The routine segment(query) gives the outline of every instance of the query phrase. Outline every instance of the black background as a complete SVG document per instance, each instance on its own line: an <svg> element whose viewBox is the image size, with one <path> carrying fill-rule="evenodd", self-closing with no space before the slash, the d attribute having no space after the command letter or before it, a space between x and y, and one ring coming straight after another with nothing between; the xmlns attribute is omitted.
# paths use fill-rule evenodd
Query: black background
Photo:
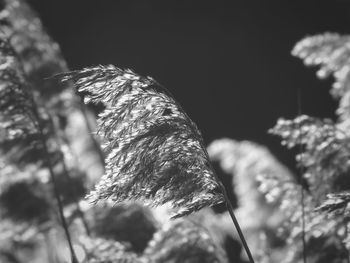
<svg viewBox="0 0 350 263"><path fill-rule="evenodd" d="M302 113L322 117L334 117L334 110L337 104L329 95L332 79L320 81L315 76L315 69L307 69L300 60L291 56L290 52L296 42L305 36L326 32L350 33L350 2L337 0L306 0L302 1L282 0L264 1L188 0L96 0L92 1L82 0L58 1L42 0L30 0L31 4L38 12L50 34L59 43L71 69L75 69L100 64L114 64L119 67L133 69L140 74L152 76L168 88L198 125L207 144L216 138L225 137L241 140L251 140L268 146L273 153L288 166L293 167L293 154L280 146L279 139L267 134L267 130L274 125L278 117L293 118L297 113L297 89L302 88Z"/></svg>

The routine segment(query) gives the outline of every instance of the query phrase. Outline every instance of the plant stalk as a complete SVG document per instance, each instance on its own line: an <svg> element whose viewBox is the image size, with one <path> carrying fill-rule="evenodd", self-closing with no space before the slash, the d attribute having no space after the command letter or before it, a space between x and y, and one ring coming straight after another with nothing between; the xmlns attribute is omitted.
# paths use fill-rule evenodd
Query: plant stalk
<svg viewBox="0 0 350 263"><path fill-rule="evenodd" d="M216 174L214 171L214 173L215 177L221 189L222 193L224 196L226 206L231 218L234 225L237 231L241 241L244 249L248 257L250 263L254 263L254 260L248 245L246 241L240 226L236 217L233 211L233 208L230 200L227 194L227 192L223 184Z"/></svg>
<svg viewBox="0 0 350 263"><path fill-rule="evenodd" d="M250 263L254 263L255 262L253 257L240 226L238 221L233 211L233 207L229 198L225 187L220 179L216 173L210 161L209 162L209 166L213 172L216 182L217 182L224 197L225 203L230 216L233 223L236 229L243 246L244 249L246 253ZM210 160L209 156L207 151L205 151L207 157L209 161ZM203 145L202 144L203 149L205 149Z"/></svg>
<svg viewBox="0 0 350 263"><path fill-rule="evenodd" d="M63 209L63 205L60 197L58 188L50 158L49 157L49 152L46 143L45 137L41 128L39 129L41 140L46 158L45 157L48 167L48 168L50 175L51 180L53 185L55 198L57 202L58 206L59 214L61 221L62 226L64 230L68 244L71 255L71 259L72 263L78 263L78 262L73 246L67 223L64 214Z"/></svg>
<svg viewBox="0 0 350 263"><path fill-rule="evenodd" d="M84 212L82 211L80 205L79 206L79 201L75 198L74 197L74 202L76 206L76 210L83 224L85 231L88 237L89 235L90 237L90 229L88 225L87 220L86 220ZM63 173L66 178L69 181L67 182L71 181L71 177L68 170L66 163L65 163L63 154L62 153L61 160L62 158Z"/></svg>
<svg viewBox="0 0 350 263"><path fill-rule="evenodd" d="M57 202L61 223L65 233L71 255L71 263L79 263L76 256L71 239L68 227L64 214L62 201L60 197L59 190L57 186L57 182L56 182L54 170L49 155L49 151L47 145L47 138L44 132L44 127L37 107L38 105L35 100L33 95L32 97L28 92L28 99L31 103L32 108L34 116L34 120L29 113L27 116L32 120L38 131L40 135L40 140L42 144L44 153L45 155L45 159L50 176L53 185L54 191L54 195ZM16 55L14 57L20 61L22 60ZM21 66L20 67L21 72L25 72ZM23 107L23 108L26 113L27 109ZM10 44L8 45L12 48Z"/></svg>

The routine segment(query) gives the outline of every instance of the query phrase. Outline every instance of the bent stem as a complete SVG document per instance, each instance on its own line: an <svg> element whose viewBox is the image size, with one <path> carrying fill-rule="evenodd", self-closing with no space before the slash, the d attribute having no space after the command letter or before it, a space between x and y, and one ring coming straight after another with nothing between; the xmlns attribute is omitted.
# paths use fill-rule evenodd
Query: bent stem
<svg viewBox="0 0 350 263"><path fill-rule="evenodd" d="M254 263L254 260L250 250L244 236L237 219L236 218L234 214L232 205L230 200L227 194L227 192L223 184L220 179L215 172L215 171L210 161L208 161L210 167L213 172L215 179L219 186L224 197L227 209L234 224L247 255L250 263ZM169 97L173 98L175 103L178 107L180 111L181 112L192 122L188 115L187 114L182 108L180 104L176 101L170 91L163 86L159 84L158 84L168 95ZM207 158L207 160L211 160L201 139L200 137L199 140L201 146L204 151ZM197 132L193 130L194 134Z"/></svg>
<svg viewBox="0 0 350 263"><path fill-rule="evenodd" d="M85 219L85 215L80 206L79 202L75 196L73 200L73 201L75 204L77 213L81 220L83 224L83 226L88 237L89 235L90 237L90 229L86 217ZM71 182L72 180L66 164L64 158L63 153L61 156L61 162L63 169L63 173L66 178L68 182Z"/></svg>
<svg viewBox="0 0 350 263"><path fill-rule="evenodd" d="M233 208L230 200L227 194L227 192L223 184L219 178L216 174L214 170L214 175L217 182L218 183L222 193L223 194L226 206L234 225L238 233L239 237L241 241L245 251L248 257L250 263L254 263L254 260L248 245L246 241L240 226L236 217L233 211Z"/></svg>
<svg viewBox="0 0 350 263"><path fill-rule="evenodd" d="M49 153L46 142L45 137L42 131L41 126L39 130L44 152L45 152L46 160L51 180L53 185L55 198L57 202L58 206L59 214L61 221L62 226L64 230L69 247L69 251L70 249L72 263L78 263L78 262L73 246L67 223L64 214L62 201L60 197L55 176L52 165L51 166L51 161L49 157Z"/></svg>

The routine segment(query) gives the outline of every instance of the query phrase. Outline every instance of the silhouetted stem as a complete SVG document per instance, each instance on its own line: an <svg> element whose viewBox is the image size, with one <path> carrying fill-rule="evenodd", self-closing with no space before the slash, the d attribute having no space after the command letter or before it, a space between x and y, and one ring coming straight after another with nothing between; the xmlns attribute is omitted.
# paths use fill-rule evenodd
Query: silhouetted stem
<svg viewBox="0 0 350 263"><path fill-rule="evenodd" d="M209 160L210 160L208 153L205 147L201 138L198 138L199 143L200 141L201 146L204 151L209 162L209 165L220 188L225 200L226 206L232 220L240 238L241 242L250 262L250 263L254 263L254 260L248 245L238 222L234 214L232 205L225 188L219 177L217 175ZM178 107L181 112L192 122L191 120L187 114L182 108L180 104L176 101L170 91L161 85L159 86L162 87L169 97L173 98L174 101ZM193 130L193 133L196 134L196 130Z"/></svg>
<svg viewBox="0 0 350 263"><path fill-rule="evenodd" d="M32 111L33 117L31 114L24 114L30 119L36 127L38 132L40 135L40 141L42 144L45 157L44 156L53 186L54 190L54 195L57 202L59 215L60 217L61 223L65 233L71 255L71 259L72 263L78 263L77 257L76 257L68 227L64 214L62 200L61 202L60 196L55 177L53 166L52 166L48 148L47 145L47 138L44 131L44 126L38 110L38 105L35 100L29 90L27 94L31 106L30 109ZM17 53L12 50L13 52L12 56L20 61L22 60L17 56L13 54ZM29 110L22 105L22 109L25 113ZM21 66L19 66L20 70L19 71L20 73L25 72ZM22 88L28 88L25 84ZM12 48L12 47L9 43L8 46ZM18 84L23 85L20 81ZM7 42L7 40L4 41Z"/></svg>
<svg viewBox="0 0 350 263"><path fill-rule="evenodd" d="M51 180L53 185L55 198L57 202L58 206L59 214L61 221L62 226L64 230L69 247L69 251L70 249L72 263L78 263L78 261L76 257L68 227L64 214L63 209L63 205L60 197L58 188L50 158L49 157L49 152L46 143L45 137L43 133L42 128L40 128L39 130L41 137L41 141L43 146L44 154L45 152L45 157L50 175Z"/></svg>
<svg viewBox="0 0 350 263"><path fill-rule="evenodd" d="M233 208L230 200L227 194L227 192L223 184L214 171L214 173L215 177L221 189L221 191L224 197L226 206L232 220L234 224L239 236L243 246L244 250L245 250L248 257L250 263L254 263L254 260L248 245L246 241L244 236L237 219L233 211Z"/></svg>
<svg viewBox="0 0 350 263"><path fill-rule="evenodd" d="M83 226L87 235L90 236L90 230L87 221L83 212L80 207L79 202L79 201L74 195L73 197L73 201L76 207L76 210L81 220L82 220ZM67 167L65 160L64 155L62 151L60 151L60 160L62 165L63 173L68 182L68 183L72 182L72 178L70 175L69 169ZM62 144L67 144L69 149L70 149L72 155L78 164L78 160L75 154L71 149L66 139L65 139L63 134L57 134L57 139L59 148L62 149ZM51 124L54 129L54 127L58 130L57 126L53 120L52 115L48 114L50 121L51 119ZM75 184L72 184L73 190L77 190Z"/></svg>
<svg viewBox="0 0 350 263"><path fill-rule="evenodd" d="M75 200L73 200L76 206L76 209L80 218L82 221L85 231L88 236L90 236L90 230L87 221L83 212L80 207L78 200L74 197L72 198ZM63 154L62 153L61 160L62 160L63 172L64 175L68 181L69 182L71 181L71 177L67 168L66 163L65 163ZM74 185L73 186L74 188Z"/></svg>
<svg viewBox="0 0 350 263"><path fill-rule="evenodd" d="M71 255L71 259L72 263L78 263L77 257L76 257L68 227L64 214L62 201L61 200L55 177L53 166L52 166L48 148L47 145L47 138L44 133L44 127L41 120L38 110L36 107L37 105L33 97L30 96L28 99L31 101L32 108L35 120L33 121L40 135L40 140L42 144L45 158L54 190L54 195L57 202L59 214L62 226L63 227L68 244Z"/></svg>

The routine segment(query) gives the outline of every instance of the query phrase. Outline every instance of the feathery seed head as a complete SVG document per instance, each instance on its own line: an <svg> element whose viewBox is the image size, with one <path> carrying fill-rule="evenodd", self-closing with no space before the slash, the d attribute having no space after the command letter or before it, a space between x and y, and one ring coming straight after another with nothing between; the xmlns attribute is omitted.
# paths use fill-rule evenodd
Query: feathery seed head
<svg viewBox="0 0 350 263"><path fill-rule="evenodd" d="M182 216L207 206L213 205L222 201L222 197L218 190L218 186L209 162L208 156L204 147L201 135L198 129L167 90L150 77L143 77L130 70L123 70L110 65L108 66L99 66L71 72L60 75L62 82L71 81L79 91L88 93L85 102L102 103L107 107L99 116L98 123L99 128L98 133L104 142L104 150L107 154L106 161L106 172L95 189L90 195L92 201L110 198L116 202L128 200L140 200L153 205L161 205L169 202L178 210L174 217Z"/></svg>

